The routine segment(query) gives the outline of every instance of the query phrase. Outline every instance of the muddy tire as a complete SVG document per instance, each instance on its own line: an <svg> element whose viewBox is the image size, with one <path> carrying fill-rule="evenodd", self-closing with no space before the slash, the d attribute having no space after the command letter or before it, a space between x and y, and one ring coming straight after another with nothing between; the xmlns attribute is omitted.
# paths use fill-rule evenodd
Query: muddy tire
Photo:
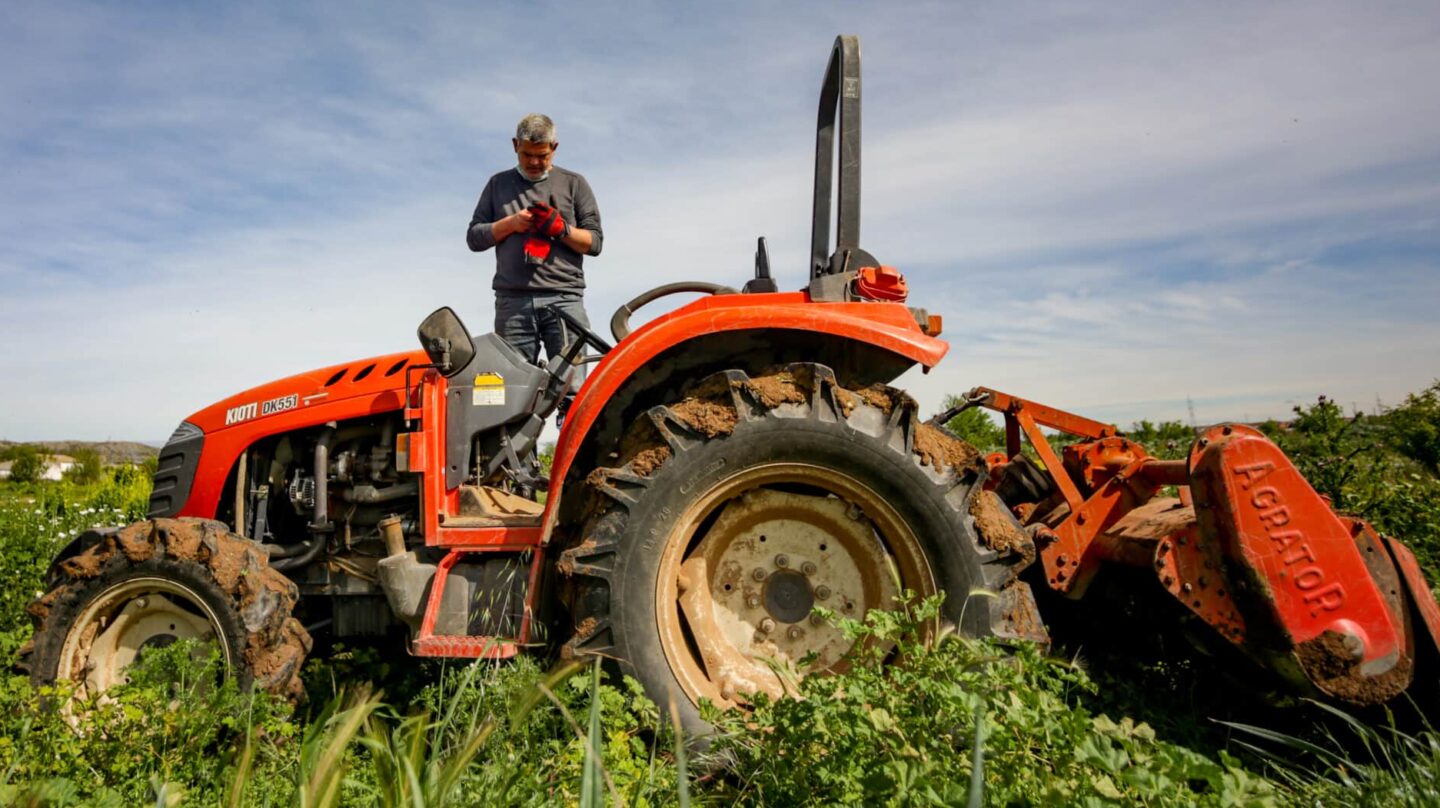
<svg viewBox="0 0 1440 808"><path fill-rule="evenodd" d="M674 404L652 408L628 431L618 467L598 469L587 477L595 499L590 520L556 564L565 580L576 632L563 653L611 658L663 707L672 695L689 732L705 732L696 704L702 697L723 708L745 703L745 692L784 693L784 683L766 660L794 663L813 653L811 672L840 672L850 646L838 630L811 615L816 605L856 619L870 608L893 608L902 589L924 596L944 592L943 623L970 635L1013 634L1014 614L1035 615L1033 598L1016 576L1034 554L1017 529L1010 547L977 534L985 466L974 449L919 421L909 396L881 385L847 391L826 366L799 364L754 378L734 370L710 376Z"/></svg>
<svg viewBox="0 0 1440 808"><path fill-rule="evenodd" d="M95 695L124 680L124 669L147 648L188 638L215 642L227 670L243 688L256 687L293 700L303 695L299 669L312 643L305 629L290 615L299 594L293 582L269 566L257 545L229 532L221 522L190 519L157 519L134 523L114 533L97 536L91 544L52 567L49 590L27 608L36 626L31 645L21 653L36 686L61 680L75 682L78 696Z"/></svg>

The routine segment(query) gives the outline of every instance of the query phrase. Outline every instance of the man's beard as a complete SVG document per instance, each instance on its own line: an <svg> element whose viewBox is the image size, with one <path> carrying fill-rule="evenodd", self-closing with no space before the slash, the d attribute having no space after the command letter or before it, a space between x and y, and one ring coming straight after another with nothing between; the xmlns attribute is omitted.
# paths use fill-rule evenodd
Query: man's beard
<svg viewBox="0 0 1440 808"><path fill-rule="evenodd" d="M541 181L547 178L550 172L549 167L542 173L537 176L531 174L526 170L524 166L517 163L518 172L525 178L530 181L535 182Z"/></svg>

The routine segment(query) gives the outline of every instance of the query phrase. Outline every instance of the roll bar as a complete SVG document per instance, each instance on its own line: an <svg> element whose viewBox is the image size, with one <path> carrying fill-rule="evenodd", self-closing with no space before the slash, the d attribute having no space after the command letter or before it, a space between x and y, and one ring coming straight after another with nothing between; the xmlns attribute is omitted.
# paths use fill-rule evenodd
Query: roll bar
<svg viewBox="0 0 1440 808"><path fill-rule="evenodd" d="M836 39L822 84L818 114L812 230L811 279L842 272L846 267L845 252L859 250L861 141L860 134L861 89L859 39L852 35L840 35ZM832 193L832 182L835 172L835 147L837 122L840 159L838 161L837 240L833 254L829 247Z"/></svg>

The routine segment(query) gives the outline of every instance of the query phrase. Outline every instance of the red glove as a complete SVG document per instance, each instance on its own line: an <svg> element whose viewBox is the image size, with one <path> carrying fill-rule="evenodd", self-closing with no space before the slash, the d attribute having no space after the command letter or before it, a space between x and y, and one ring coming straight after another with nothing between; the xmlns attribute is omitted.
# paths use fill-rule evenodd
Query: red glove
<svg viewBox="0 0 1440 808"><path fill-rule="evenodd" d="M536 202L529 207L529 211L533 217L531 231L552 238L563 237L569 234L570 228L561 216L558 210L551 205L541 202Z"/></svg>

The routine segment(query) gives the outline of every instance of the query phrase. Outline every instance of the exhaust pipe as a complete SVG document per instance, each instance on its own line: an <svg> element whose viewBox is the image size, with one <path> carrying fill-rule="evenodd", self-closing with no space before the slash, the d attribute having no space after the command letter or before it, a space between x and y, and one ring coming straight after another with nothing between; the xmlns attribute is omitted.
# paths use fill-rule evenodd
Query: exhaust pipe
<svg viewBox="0 0 1440 808"><path fill-rule="evenodd" d="M335 436L336 428L335 422L329 422L318 437L314 453L314 462L315 496L314 515L311 527L312 531L322 532L331 530L333 525L328 518L328 477L329 451Z"/></svg>

